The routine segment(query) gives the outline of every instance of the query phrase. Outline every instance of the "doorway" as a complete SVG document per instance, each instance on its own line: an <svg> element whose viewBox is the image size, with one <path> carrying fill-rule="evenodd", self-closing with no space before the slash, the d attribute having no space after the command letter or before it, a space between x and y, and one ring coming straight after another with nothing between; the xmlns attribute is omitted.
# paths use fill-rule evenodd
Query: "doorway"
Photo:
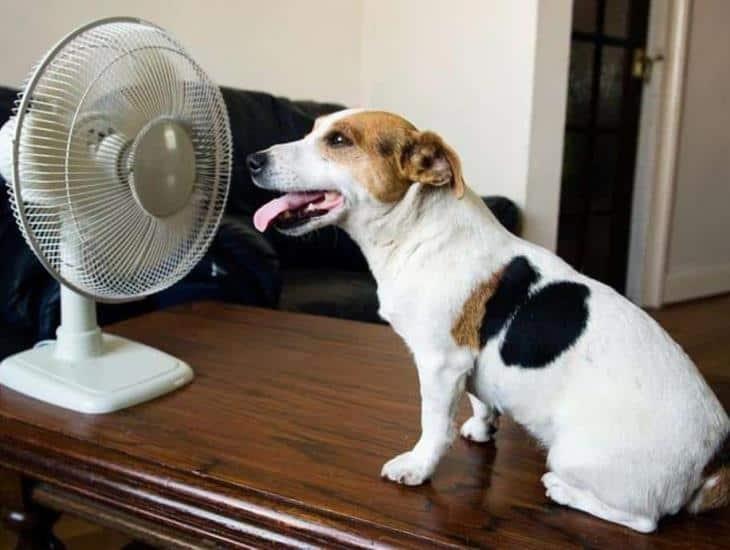
<svg viewBox="0 0 730 550"><path fill-rule="evenodd" d="M649 69L645 54L650 0L574 0L571 42L565 141L558 229L558 254L576 269L613 287L621 293L625 291L632 199L642 88Z"/></svg>

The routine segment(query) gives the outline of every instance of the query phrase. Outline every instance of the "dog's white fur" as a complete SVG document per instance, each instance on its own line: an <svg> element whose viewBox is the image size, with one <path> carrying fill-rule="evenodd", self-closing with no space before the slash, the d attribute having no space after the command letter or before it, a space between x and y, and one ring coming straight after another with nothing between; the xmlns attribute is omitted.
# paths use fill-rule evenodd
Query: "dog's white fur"
<svg viewBox="0 0 730 550"><path fill-rule="evenodd" d="M728 416L689 358L651 317L605 285L582 275L547 250L520 239L503 229L478 196L468 190L460 201L444 189L414 183L396 204L382 204L355 179L347 165L324 160L317 145L333 123L355 113L352 109L321 119L312 133L300 141L269 148L271 167L267 186L281 190L336 189L345 196L345 207L312 222L314 226L337 222L361 247L377 280L381 314L408 345L415 358L422 395L422 435L414 447L383 465L382 476L412 486L428 480L455 437L453 425L457 404L467 388L474 414L460 429L463 436L479 441L488 441L495 410L510 415L548 448L548 472L542 478L550 499L645 533L654 530L659 517L679 511L702 483L702 470L730 429ZM521 254L541 273L539 287L555 281L575 281L590 288L586 330L570 349L545 368L531 369L505 366L498 351L505 330L479 351L457 345L450 330L474 288Z"/></svg>

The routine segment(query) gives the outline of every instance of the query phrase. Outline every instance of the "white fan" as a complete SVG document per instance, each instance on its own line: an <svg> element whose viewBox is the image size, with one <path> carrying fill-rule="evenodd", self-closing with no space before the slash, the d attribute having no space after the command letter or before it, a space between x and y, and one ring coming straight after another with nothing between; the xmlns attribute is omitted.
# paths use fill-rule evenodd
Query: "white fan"
<svg viewBox="0 0 730 550"><path fill-rule="evenodd" d="M15 218L26 240L46 269L61 283L61 321L55 341L11 356L0 365L0 384L43 401L86 413L111 412L158 396L190 382L193 373L187 364L165 353L125 339L101 333L96 320L95 301L118 302L137 299L167 288L185 276L203 256L218 226L227 197L231 167L231 137L226 108L218 88L173 38L155 25L133 18L112 18L94 22L71 33L50 50L32 74L18 100L15 116L0 129L0 171L7 181Z"/></svg>

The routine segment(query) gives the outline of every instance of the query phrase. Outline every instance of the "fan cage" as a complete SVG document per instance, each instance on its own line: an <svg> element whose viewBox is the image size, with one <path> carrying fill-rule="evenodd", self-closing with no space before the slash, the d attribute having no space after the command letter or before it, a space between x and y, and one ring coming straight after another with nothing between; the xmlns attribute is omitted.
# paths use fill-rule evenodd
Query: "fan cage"
<svg viewBox="0 0 730 550"><path fill-rule="evenodd" d="M163 290L183 278L202 258L214 236L225 207L231 176L232 141L226 107L219 89L176 41L159 27L135 18L110 18L81 27L60 41L35 68L16 102L16 125L13 146L13 182L8 187L13 214L27 242L48 271L65 285L83 295L99 301L116 302L139 298ZM133 190L134 146L143 129L156 120L173 120L189 133L195 156L195 182L188 204L170 216L160 218L148 213L136 199Z"/></svg>

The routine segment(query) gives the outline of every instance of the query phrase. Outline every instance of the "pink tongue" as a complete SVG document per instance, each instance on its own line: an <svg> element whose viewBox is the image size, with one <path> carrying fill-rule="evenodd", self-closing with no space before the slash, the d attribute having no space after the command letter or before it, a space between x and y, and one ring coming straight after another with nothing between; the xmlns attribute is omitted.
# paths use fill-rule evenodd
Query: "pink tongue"
<svg viewBox="0 0 730 550"><path fill-rule="evenodd" d="M325 193L317 192L305 193L297 192L295 193L289 193L271 201L260 207L255 213L253 219L255 228L261 232L266 230L277 216L288 210L296 209L315 201L323 197Z"/></svg>

